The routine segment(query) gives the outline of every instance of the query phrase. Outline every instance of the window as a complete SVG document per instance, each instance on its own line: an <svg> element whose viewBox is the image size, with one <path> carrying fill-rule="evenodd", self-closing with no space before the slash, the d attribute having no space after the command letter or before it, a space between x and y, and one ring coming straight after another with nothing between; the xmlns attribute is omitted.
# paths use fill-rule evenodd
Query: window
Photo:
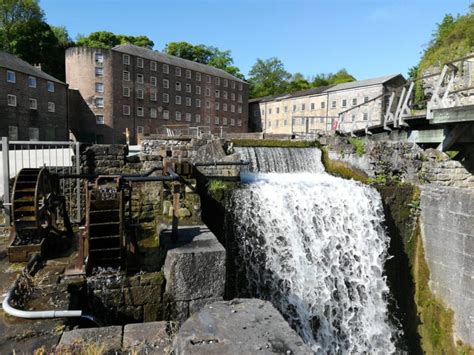
<svg viewBox="0 0 474 355"><path fill-rule="evenodd" d="M144 75L142 74L137 74L137 83L139 84L143 84L144 82Z"/></svg>
<svg viewBox="0 0 474 355"><path fill-rule="evenodd" d="M96 124L99 125L104 125L105 123L104 116L102 115L96 115Z"/></svg>
<svg viewBox="0 0 474 355"><path fill-rule="evenodd" d="M336 108L336 103L337 105L336 101L332 101L332 108Z"/></svg>
<svg viewBox="0 0 474 355"><path fill-rule="evenodd" d="M354 122L355 120L355 114L352 114L351 117L351 121Z"/></svg>
<svg viewBox="0 0 474 355"><path fill-rule="evenodd" d="M32 141L38 141L39 139L39 128L33 127L29 127L28 132L29 136L29 140Z"/></svg>
<svg viewBox="0 0 474 355"><path fill-rule="evenodd" d="M230 122L231 126L235 126L235 119L233 118L231 118Z"/></svg>
<svg viewBox="0 0 474 355"><path fill-rule="evenodd" d="M181 84L180 82L176 82L175 85L175 90L177 91L181 91Z"/></svg>
<svg viewBox="0 0 474 355"><path fill-rule="evenodd" d="M219 102L215 102L215 110L219 110L220 108L220 103Z"/></svg>
<svg viewBox="0 0 474 355"><path fill-rule="evenodd" d="M215 90L215 96L216 98L220 98L220 91L219 90Z"/></svg>
<svg viewBox="0 0 474 355"><path fill-rule="evenodd" d="M14 83L16 83L16 76L15 72L11 71L8 70L7 73L7 82Z"/></svg>
<svg viewBox="0 0 474 355"><path fill-rule="evenodd" d="M231 112L234 113L235 111L235 105L231 104Z"/></svg>
<svg viewBox="0 0 474 355"><path fill-rule="evenodd" d="M136 113L138 117L143 117L144 115L144 111L143 107L137 107L137 113Z"/></svg>
<svg viewBox="0 0 474 355"><path fill-rule="evenodd" d="M242 113L242 106L239 105L237 108L238 108L237 112L238 110L238 113Z"/></svg>
<svg viewBox="0 0 474 355"><path fill-rule="evenodd" d="M286 105L284 108L285 113L286 112L288 112L288 108Z"/></svg>
<svg viewBox="0 0 474 355"><path fill-rule="evenodd" d="M343 99L341 105L341 107L346 107L347 105L347 100L345 99Z"/></svg>
<svg viewBox="0 0 474 355"><path fill-rule="evenodd" d="M228 106L225 102L223 105L223 111L227 112L228 108Z"/></svg>
<svg viewBox="0 0 474 355"><path fill-rule="evenodd" d="M206 107L206 108L210 109L211 107L211 102L208 100L205 101Z"/></svg>
<svg viewBox="0 0 474 355"><path fill-rule="evenodd" d="M209 124L211 123L211 118L208 114L208 116L206 116L206 123Z"/></svg>
<svg viewBox="0 0 474 355"><path fill-rule="evenodd" d="M228 80L226 79L223 80L223 85L224 87L228 87Z"/></svg>
<svg viewBox="0 0 474 355"><path fill-rule="evenodd" d="M195 102L195 104L197 108L201 107L201 100L200 99L196 99Z"/></svg>
<svg viewBox="0 0 474 355"><path fill-rule="evenodd" d="M168 110L164 110L163 113L163 119L168 120L169 120L169 112Z"/></svg>
<svg viewBox="0 0 474 355"><path fill-rule="evenodd" d="M228 92L227 91L223 91L223 97L224 99L228 99Z"/></svg>
<svg viewBox="0 0 474 355"><path fill-rule="evenodd" d="M32 88L36 88L37 86L37 82L35 77L31 76L29 76L28 79L28 86Z"/></svg>
<svg viewBox="0 0 474 355"><path fill-rule="evenodd" d="M102 83L95 83L95 89L96 93L103 93L104 91L104 84Z"/></svg>
<svg viewBox="0 0 474 355"><path fill-rule="evenodd" d="M168 103L169 101L169 94L165 93L163 95L163 101L164 103Z"/></svg>
<svg viewBox="0 0 474 355"><path fill-rule="evenodd" d="M130 81L130 72L126 71L123 71L123 80L126 81Z"/></svg>
<svg viewBox="0 0 474 355"><path fill-rule="evenodd" d="M47 88L49 92L53 92L55 91L55 87L53 82L48 81L47 84Z"/></svg>
<svg viewBox="0 0 474 355"><path fill-rule="evenodd" d="M185 116L186 121L190 122L192 120L192 116L191 113L186 113Z"/></svg>
<svg viewBox="0 0 474 355"><path fill-rule="evenodd" d="M215 118L215 123L216 125L219 124L219 118L217 115Z"/></svg>
<svg viewBox="0 0 474 355"><path fill-rule="evenodd" d="M168 74L169 74L169 68L168 64L163 64L163 73Z"/></svg>
<svg viewBox="0 0 474 355"><path fill-rule="evenodd" d="M367 103L369 101L369 97L367 96L365 96L364 99L364 103Z"/></svg>
<svg viewBox="0 0 474 355"><path fill-rule="evenodd" d="M186 79L191 79L192 77L192 75L191 70L186 70Z"/></svg>
<svg viewBox="0 0 474 355"><path fill-rule="evenodd" d="M206 76L206 79L207 83L210 83L208 84L212 83L211 76L207 75Z"/></svg>
<svg viewBox="0 0 474 355"><path fill-rule="evenodd" d="M55 103L53 102L48 102L48 112L55 112Z"/></svg>
<svg viewBox="0 0 474 355"><path fill-rule="evenodd" d="M143 135L144 133L144 127L142 126L138 126L136 127L137 133L138 134L139 134Z"/></svg>
<svg viewBox="0 0 474 355"><path fill-rule="evenodd" d="M200 86L196 86L195 89L195 93L199 95L201 94L201 87Z"/></svg>
<svg viewBox="0 0 474 355"><path fill-rule="evenodd" d="M225 117L223 117L222 120L223 125L227 125L227 118Z"/></svg>
<svg viewBox="0 0 474 355"><path fill-rule="evenodd" d="M263 108L261 111L261 115L264 116L265 115L265 111Z"/></svg>
<svg viewBox="0 0 474 355"><path fill-rule="evenodd" d="M98 77L103 77L103 68L101 67L96 67L95 70L95 76Z"/></svg>
<svg viewBox="0 0 474 355"><path fill-rule="evenodd" d="M197 72L196 73L196 81L201 81L201 73Z"/></svg>
<svg viewBox="0 0 474 355"><path fill-rule="evenodd" d="M143 99L144 97L144 93L143 89L137 89L136 92L136 98L139 99Z"/></svg>
<svg viewBox="0 0 474 355"><path fill-rule="evenodd" d="M37 108L37 99L30 98L29 101L29 108L33 110L36 110Z"/></svg>
<svg viewBox="0 0 474 355"><path fill-rule="evenodd" d="M18 140L18 127L16 126L9 126L8 129L8 135L10 140Z"/></svg>
<svg viewBox="0 0 474 355"><path fill-rule="evenodd" d="M126 97L130 97L130 88L128 87L123 87L123 96Z"/></svg>
<svg viewBox="0 0 474 355"><path fill-rule="evenodd" d="M7 100L8 106L17 106L17 99L16 95L7 95Z"/></svg>
<svg viewBox="0 0 474 355"><path fill-rule="evenodd" d="M175 102L177 105L181 105L181 96L177 95L175 97Z"/></svg>
<svg viewBox="0 0 474 355"><path fill-rule="evenodd" d="M123 105L123 115L125 115L129 116L130 114L130 106L128 105Z"/></svg>
<svg viewBox="0 0 474 355"><path fill-rule="evenodd" d="M239 83L239 88L238 86L239 91L242 91L243 90L243 86L242 83Z"/></svg>
<svg viewBox="0 0 474 355"><path fill-rule="evenodd" d="M268 110L268 114L271 115L272 111L272 110L270 107Z"/></svg>
<svg viewBox="0 0 474 355"><path fill-rule="evenodd" d="M137 58L136 63L137 63L137 67L139 68L143 68L144 64L143 58Z"/></svg>
<svg viewBox="0 0 474 355"><path fill-rule="evenodd" d="M357 98L353 98L352 101L352 105L355 105L353 106L357 105Z"/></svg>
<svg viewBox="0 0 474 355"><path fill-rule="evenodd" d="M238 102L241 103L243 102L242 97L242 96L240 93L238 96Z"/></svg>
<svg viewBox="0 0 474 355"><path fill-rule="evenodd" d="M201 119L201 118L200 114L196 114L195 117L195 121L196 123L200 123Z"/></svg>
<svg viewBox="0 0 474 355"><path fill-rule="evenodd" d="M216 85L220 85L220 78L218 77L215 78L215 83Z"/></svg>
<svg viewBox="0 0 474 355"><path fill-rule="evenodd" d="M152 118L156 118L157 116L157 109L155 108L150 108L150 117Z"/></svg>
<svg viewBox="0 0 474 355"><path fill-rule="evenodd" d="M321 117L320 119L320 123L324 123L324 117Z"/></svg>
<svg viewBox="0 0 474 355"><path fill-rule="evenodd" d="M363 115L363 119L364 121L368 120L368 113L364 113Z"/></svg>
<svg viewBox="0 0 474 355"><path fill-rule="evenodd" d="M166 90L167 89L169 88L169 80L167 79L163 79L163 86Z"/></svg>
<svg viewBox="0 0 474 355"><path fill-rule="evenodd" d="M267 123L267 127L269 127L270 129L271 125L271 121L268 121Z"/></svg>
<svg viewBox="0 0 474 355"><path fill-rule="evenodd" d="M175 75L180 77L181 75L181 68L179 67L175 67Z"/></svg>
<svg viewBox="0 0 474 355"><path fill-rule="evenodd" d="M234 101L235 101L235 93L231 93L231 100Z"/></svg>
<svg viewBox="0 0 474 355"><path fill-rule="evenodd" d="M296 110L296 105L293 105L293 112L297 111Z"/></svg>
<svg viewBox="0 0 474 355"><path fill-rule="evenodd" d="M102 53L95 53L95 60L96 64L103 64L104 60L104 57Z"/></svg>
<svg viewBox="0 0 474 355"><path fill-rule="evenodd" d="M191 93L191 84L186 84L186 91L187 93Z"/></svg>
<svg viewBox="0 0 474 355"><path fill-rule="evenodd" d="M239 127L242 126L242 120L240 119L238 119L237 123L238 121L238 125Z"/></svg>
<svg viewBox="0 0 474 355"><path fill-rule="evenodd" d="M315 104L313 103L311 103L311 110L314 110L315 108Z"/></svg>
<svg viewBox="0 0 474 355"><path fill-rule="evenodd" d="M185 101L186 99L186 106L190 107L192 105L192 101L190 97L186 97Z"/></svg>
<svg viewBox="0 0 474 355"><path fill-rule="evenodd" d="M305 109L305 104L302 104L301 106L301 110L304 111Z"/></svg>
<svg viewBox="0 0 474 355"><path fill-rule="evenodd" d="M153 61L150 61L150 70L153 71L157 71L157 62Z"/></svg>
<svg viewBox="0 0 474 355"><path fill-rule="evenodd" d="M96 97L94 101L95 102L95 106L98 108L103 108L104 106L104 99L101 97Z"/></svg>
<svg viewBox="0 0 474 355"><path fill-rule="evenodd" d="M156 87L157 85L157 78L153 76L150 77L150 82L151 86L152 86Z"/></svg>
<svg viewBox="0 0 474 355"><path fill-rule="evenodd" d="M236 85L235 81L232 81L231 84L231 88L234 89L235 89Z"/></svg>
<svg viewBox="0 0 474 355"><path fill-rule="evenodd" d="M210 88L206 87L205 92L205 96L210 96L211 94Z"/></svg>
<svg viewBox="0 0 474 355"><path fill-rule="evenodd" d="M122 58L123 62L123 64L128 65L130 64L130 56L126 54L123 54Z"/></svg>
<svg viewBox="0 0 474 355"><path fill-rule="evenodd" d="M280 113L280 109L278 106L276 109L276 113L279 114Z"/></svg>
<svg viewBox="0 0 474 355"><path fill-rule="evenodd" d="M324 109L325 107L325 102L321 102L321 108Z"/></svg>
<svg viewBox="0 0 474 355"><path fill-rule="evenodd" d="M175 119L176 121L180 121L181 119L181 113L180 111L176 111L175 114Z"/></svg>
<svg viewBox="0 0 474 355"><path fill-rule="evenodd" d="M150 101L157 101L157 92L155 91L150 91Z"/></svg>

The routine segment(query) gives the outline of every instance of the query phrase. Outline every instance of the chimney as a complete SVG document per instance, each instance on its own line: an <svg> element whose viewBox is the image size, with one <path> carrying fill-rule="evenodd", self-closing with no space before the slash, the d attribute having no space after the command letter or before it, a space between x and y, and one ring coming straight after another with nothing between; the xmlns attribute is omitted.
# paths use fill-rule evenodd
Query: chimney
<svg viewBox="0 0 474 355"><path fill-rule="evenodd" d="M41 72L42 69L41 64L35 64L34 66L35 68L40 70Z"/></svg>

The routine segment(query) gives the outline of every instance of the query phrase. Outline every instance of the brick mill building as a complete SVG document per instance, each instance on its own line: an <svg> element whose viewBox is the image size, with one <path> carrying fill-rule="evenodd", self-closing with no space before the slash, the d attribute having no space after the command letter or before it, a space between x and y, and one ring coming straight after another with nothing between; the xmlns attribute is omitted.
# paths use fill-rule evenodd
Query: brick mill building
<svg viewBox="0 0 474 355"><path fill-rule="evenodd" d="M339 84L333 86L316 88L280 95L253 99L249 101L249 118L251 130L277 134L288 134L309 133L316 130L332 131L336 128L346 131L365 128L369 126L381 124L383 115L388 104L389 96L385 95L406 82L401 74ZM345 122L338 122L340 113L347 111L343 118ZM349 110L357 107L357 110Z"/></svg>
<svg viewBox="0 0 474 355"><path fill-rule="evenodd" d="M0 136L8 136L10 140L33 140L51 141L66 140L68 136L68 114L67 85L61 81L9 53L0 51Z"/></svg>
<svg viewBox="0 0 474 355"><path fill-rule="evenodd" d="M227 132L246 132L248 125L248 85L243 81L219 69L134 45L127 44L108 49L103 49L80 47L69 48L66 52L66 79L71 89L71 128L79 140L100 143L135 143L139 135L162 133L169 129L174 129L210 131L214 133Z"/></svg>

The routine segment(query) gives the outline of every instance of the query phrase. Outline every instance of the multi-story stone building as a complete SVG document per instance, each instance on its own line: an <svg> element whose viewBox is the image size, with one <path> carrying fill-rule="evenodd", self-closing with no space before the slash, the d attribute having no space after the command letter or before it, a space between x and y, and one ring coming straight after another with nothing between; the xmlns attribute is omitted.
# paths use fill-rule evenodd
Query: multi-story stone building
<svg viewBox="0 0 474 355"><path fill-rule="evenodd" d="M224 132L246 132L248 128L248 85L243 81L222 70L198 63L133 45L127 44L108 49L77 47L66 50L66 80L72 89L77 89L71 93L71 103L72 129L77 133L79 140L84 141L111 143L136 142L138 135L162 133L164 128L184 128L192 128L217 133Z"/></svg>
<svg viewBox="0 0 474 355"><path fill-rule="evenodd" d="M53 77L13 55L6 52L0 51L0 136L7 136L12 140L44 140L49 141L66 140L68 136L67 84Z"/></svg>
<svg viewBox="0 0 474 355"><path fill-rule="evenodd" d="M405 80L402 75L392 75L379 78L345 83L327 87L322 87L286 94L253 99L249 101L249 118L251 130L277 134L308 133L317 130L331 131L337 128L346 131L364 128L368 126L380 124L388 102L388 92L404 84ZM340 114L347 111L343 116L343 122L340 122Z"/></svg>

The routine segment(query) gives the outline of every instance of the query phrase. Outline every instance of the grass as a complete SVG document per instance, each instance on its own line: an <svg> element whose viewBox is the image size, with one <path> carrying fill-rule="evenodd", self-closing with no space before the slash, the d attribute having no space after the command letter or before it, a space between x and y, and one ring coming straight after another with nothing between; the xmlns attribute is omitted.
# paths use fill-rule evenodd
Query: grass
<svg viewBox="0 0 474 355"><path fill-rule="evenodd" d="M316 140L312 141L292 140L266 140L262 139L258 140L250 139L233 139L232 141L235 147L271 147L304 148L321 148L320 142Z"/></svg>
<svg viewBox="0 0 474 355"><path fill-rule="evenodd" d="M367 175L362 171L354 168L350 166L346 163L341 161L335 161L330 159L326 148L321 148L322 158L322 162L324 166L327 173L343 178L348 179L352 179L363 183L367 185L370 181Z"/></svg>
<svg viewBox="0 0 474 355"><path fill-rule="evenodd" d="M362 157L365 153L365 143L363 139L351 137L349 138L348 139L348 143L354 146L356 151L356 154L360 157Z"/></svg>

